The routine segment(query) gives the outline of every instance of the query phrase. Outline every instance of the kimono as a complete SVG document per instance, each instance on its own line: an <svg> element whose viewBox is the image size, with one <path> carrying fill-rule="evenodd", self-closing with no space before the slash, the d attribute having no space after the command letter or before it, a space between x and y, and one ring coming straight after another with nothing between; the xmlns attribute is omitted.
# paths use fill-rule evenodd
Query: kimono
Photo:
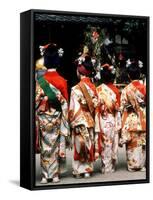
<svg viewBox="0 0 153 200"><path fill-rule="evenodd" d="M136 80L134 80L127 86L123 89L121 96L121 100L122 120L122 127L121 142L126 144L127 166L128 170L130 171L137 170L141 170L144 166L145 168L146 150L146 87L140 81Z"/></svg>
<svg viewBox="0 0 153 200"><path fill-rule="evenodd" d="M40 151L41 161L42 177L47 179L51 179L59 175L61 171L61 167L60 162L65 160L66 156L66 138L69 134L68 115L68 105L67 101L68 97L67 90L67 84L65 80L60 76L59 76L57 72L48 70L46 74L43 77L47 83L49 87L55 94L60 104L60 109L53 104L49 102L49 98L40 84L36 84L36 94L35 101L37 114L39 123L40 135L39 134L40 140Z"/></svg>
<svg viewBox="0 0 153 200"><path fill-rule="evenodd" d="M97 105L97 98L96 89L94 85L92 83L88 77L81 79L80 83L75 86L71 89L70 103L69 112L69 117L70 123L72 130L72 134L73 156L72 163L73 171L73 175L79 175L87 173L91 173L93 172L94 150L94 124L95 126L94 117L95 108ZM80 86L81 83L85 88L84 92ZM88 104L90 99L92 106L90 105Z"/></svg>
<svg viewBox="0 0 153 200"><path fill-rule="evenodd" d="M95 131L100 134L98 134L98 139L96 139L96 148L99 154L100 154L102 166L102 173L106 173L113 172L115 169L115 165L117 158L118 145L119 137L119 132L121 128L121 115L119 110L120 102L120 94L118 89L111 83L108 84L101 84L101 85L97 87L97 91L99 104L99 112L97 112L96 119L97 123L96 124Z"/></svg>
<svg viewBox="0 0 153 200"><path fill-rule="evenodd" d="M35 153L40 153L40 142L39 138L40 134L40 130L38 113L37 107L36 105L35 114ZM39 94L38 93L39 88L40 90L37 79L36 82L36 88L35 95Z"/></svg>

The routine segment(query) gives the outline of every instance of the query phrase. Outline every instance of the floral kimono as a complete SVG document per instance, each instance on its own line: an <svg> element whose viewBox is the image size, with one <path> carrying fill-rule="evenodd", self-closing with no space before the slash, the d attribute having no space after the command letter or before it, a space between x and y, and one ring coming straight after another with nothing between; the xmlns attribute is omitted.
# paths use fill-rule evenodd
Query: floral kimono
<svg viewBox="0 0 153 200"><path fill-rule="evenodd" d="M115 169L115 165L117 158L118 143L119 137L119 132L121 128L121 116L119 111L120 99L120 95L118 90L113 84L109 83L110 84L101 84L101 85L97 87L97 91L99 104L99 111L96 116L96 121L99 123L96 123L95 131L99 133L98 138L96 141L96 149L98 149L101 157L102 167L102 173L106 173L113 172Z"/></svg>
<svg viewBox="0 0 153 200"><path fill-rule="evenodd" d="M96 89L95 87L92 83L89 78L85 78L81 79L80 83L73 87L71 91L69 114L70 123L72 130L73 155L73 163L72 161L73 169L73 175L77 175L94 172L93 171L94 151L94 127L95 123L94 120L95 108L97 104L97 98Z"/></svg>
<svg viewBox="0 0 153 200"><path fill-rule="evenodd" d="M40 153L40 142L39 138L40 134L40 130L39 121L38 112L37 108L39 107L36 107L35 114L35 153ZM39 87L37 79L36 81L36 88L35 95L37 95L38 91L40 88Z"/></svg>
<svg viewBox="0 0 153 200"><path fill-rule="evenodd" d="M66 138L69 134L68 117L68 106L66 98L62 95L61 91L51 83L50 78L51 75L52 79L59 83L61 81L62 86L64 86L64 82L62 81L65 79L61 79L57 72L51 72L49 73L48 73L43 77L45 81L45 85L47 82L49 88L53 91L57 98L59 103L60 103L60 107L55 106L53 102L53 104L49 102L49 97L40 84L36 84L36 96L35 100L38 119L39 119L40 139L40 149L41 159L42 177L46 178L47 179L51 179L59 175L61 171L61 168L60 161L64 161L66 156ZM55 74L55 79L54 77Z"/></svg>
<svg viewBox="0 0 153 200"><path fill-rule="evenodd" d="M133 80L128 86L123 89L121 96L121 100L122 120L122 132L121 137L122 135L121 141L122 143L126 143L127 161L128 170L132 171L133 170L140 170L144 168L145 166L145 160L146 152L145 148L146 144L146 89L144 85L137 80Z"/></svg>

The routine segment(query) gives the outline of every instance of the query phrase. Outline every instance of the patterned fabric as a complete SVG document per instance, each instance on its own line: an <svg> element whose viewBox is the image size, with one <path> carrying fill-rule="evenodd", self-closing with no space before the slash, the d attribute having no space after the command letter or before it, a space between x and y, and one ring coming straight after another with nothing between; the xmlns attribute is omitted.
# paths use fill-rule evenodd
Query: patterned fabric
<svg viewBox="0 0 153 200"><path fill-rule="evenodd" d="M80 174L89 173L93 172L94 151L94 135L93 128L87 128L83 125L81 125L74 128L72 137L74 148L73 146L73 150L74 156L72 161L73 173L75 175Z"/></svg>
<svg viewBox="0 0 153 200"><path fill-rule="evenodd" d="M61 92L50 83L48 82L51 89L55 92L58 99L61 103L61 105L62 111L58 111L54 108L52 106L48 101L48 98L39 84L36 84L36 97L35 101L36 103L37 115L39 119L40 137L40 149L41 157L42 177L49 179L49 178L53 178L58 175L59 175L61 171L60 166L60 160L65 160L66 154L66 138L69 134L68 117L68 105L66 99L62 96Z"/></svg>
<svg viewBox="0 0 153 200"><path fill-rule="evenodd" d="M36 107L35 114L35 151L36 153L40 153L40 137L39 139L40 134L39 121L38 113L37 108L39 107ZM35 97L37 95L38 91L37 91L39 87L38 88L38 83L36 80L36 88Z"/></svg>
<svg viewBox="0 0 153 200"><path fill-rule="evenodd" d="M72 133L73 153L73 174L82 174L88 172L90 172L89 173L93 171L94 151L94 127L95 123L93 117L90 112L88 107L87 102L78 84L72 88L71 93L70 101L69 114L70 123L73 130ZM95 86L92 84L89 78L85 78L80 81L86 86L88 93L90 96L94 106L96 108L98 101L97 102L96 90Z"/></svg>
<svg viewBox="0 0 153 200"><path fill-rule="evenodd" d="M97 91L99 103L99 108L100 106L99 112L96 116L96 121L98 121L98 123L96 123L95 131L99 133L98 138L96 141L96 150L100 153L101 157L102 167L102 172L105 173L112 172L114 169L116 160L117 160L118 143L119 137L118 132L120 131L121 127L121 116L119 110L119 96L120 96L119 92L117 88L111 84L107 85L105 84L101 84L101 85L97 87Z"/></svg>
<svg viewBox="0 0 153 200"><path fill-rule="evenodd" d="M35 115L35 151L36 153L40 153L40 145L39 141L40 143L40 137L39 139L40 134L39 136L40 131L39 124L39 118L36 110Z"/></svg>
<svg viewBox="0 0 153 200"><path fill-rule="evenodd" d="M132 82L122 91L121 100L122 120L122 132L121 137L122 135L121 141L122 143L126 143L127 155L127 161L128 169L140 169L144 167L145 165L145 156L146 152L145 148L146 144L146 108L145 103L146 99L146 90L145 86L141 83L136 80Z"/></svg>

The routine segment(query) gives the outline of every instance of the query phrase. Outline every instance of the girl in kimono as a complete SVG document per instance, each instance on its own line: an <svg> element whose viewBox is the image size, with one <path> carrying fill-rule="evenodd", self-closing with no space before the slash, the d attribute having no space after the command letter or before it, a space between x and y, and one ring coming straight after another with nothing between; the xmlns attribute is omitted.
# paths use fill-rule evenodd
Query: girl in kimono
<svg viewBox="0 0 153 200"><path fill-rule="evenodd" d="M98 139L96 139L96 149L98 149L96 157L98 157L98 153L100 155L101 161L101 172L104 173L110 173L115 171L116 162L117 158L118 142L119 138L119 134L121 127L121 117L119 109L120 103L120 95L119 91L113 83L114 82L115 74L115 69L114 67L107 64L106 64L102 66L101 71L101 78L102 84L97 87L97 91L99 104L99 111L96 116L97 125L94 130L98 133Z"/></svg>
<svg viewBox="0 0 153 200"><path fill-rule="evenodd" d="M38 92L37 89L39 89L38 83L37 79L41 76L44 75L47 69L46 68L43 64L44 64L44 58L42 57L36 61L35 72L35 78L36 90L35 94L39 93ZM40 146L39 141L40 143L39 137L40 133L39 135L39 119L37 113L37 108L35 111L35 151L36 153L40 153Z"/></svg>
<svg viewBox="0 0 153 200"><path fill-rule="evenodd" d="M77 68L77 75L80 80L80 82L71 89L70 103L69 112L69 117L70 123L72 130L72 135L73 157L72 163L73 171L73 175L77 178L85 177L86 178L90 177L91 173L93 172L94 150L94 128L95 124L94 119L95 113L95 109L97 105L97 96L96 89L94 85L91 81L90 78L92 76L93 68L93 67L90 56L84 56L86 57L79 58L79 62Z"/></svg>
<svg viewBox="0 0 153 200"><path fill-rule="evenodd" d="M67 84L66 80L57 73L56 69L59 65L60 58L57 46L54 44L50 44L45 46L44 55L44 64L47 69L46 73L38 79L38 83L36 85L36 100L35 98L37 114L39 122L40 134L40 144L41 170L42 178L41 183L46 184L50 179L54 182L59 182L59 178L61 170L60 161L65 161L66 153L66 139L69 134L68 117L68 101Z"/></svg>
<svg viewBox="0 0 153 200"><path fill-rule="evenodd" d="M140 70L138 64L139 63L134 62L128 65L128 75L130 80L130 84L127 85L123 90L121 96L121 100L122 122L122 127L121 142L120 140L121 145L126 144L127 166L128 170L131 171L135 171L139 170L141 171L145 171L146 149L146 89L145 85L141 82L139 80L140 74Z"/></svg>

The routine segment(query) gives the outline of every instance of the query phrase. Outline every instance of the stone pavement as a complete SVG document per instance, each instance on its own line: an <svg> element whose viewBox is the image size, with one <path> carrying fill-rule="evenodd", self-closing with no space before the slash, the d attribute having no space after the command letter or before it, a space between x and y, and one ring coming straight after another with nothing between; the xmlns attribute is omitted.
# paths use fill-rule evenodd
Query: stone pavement
<svg viewBox="0 0 153 200"><path fill-rule="evenodd" d="M145 179L146 177L146 172L131 172L127 171L126 166L126 156L125 147L121 148L119 148L118 161L117 168L115 172L113 173L105 174L101 174L100 169L100 160L96 161L94 165L94 171L93 176L87 179L83 178L81 179L77 179L72 176L72 163L71 165L72 152L68 150L67 153L67 165L68 171L62 174L61 180L58 184L57 182L56 185L61 184L83 183L98 182L115 181L128 180L132 180ZM41 177L40 176L41 171L40 164L40 156L38 153L36 156L36 185L43 186L40 182ZM55 183L49 183L46 185L55 185Z"/></svg>

